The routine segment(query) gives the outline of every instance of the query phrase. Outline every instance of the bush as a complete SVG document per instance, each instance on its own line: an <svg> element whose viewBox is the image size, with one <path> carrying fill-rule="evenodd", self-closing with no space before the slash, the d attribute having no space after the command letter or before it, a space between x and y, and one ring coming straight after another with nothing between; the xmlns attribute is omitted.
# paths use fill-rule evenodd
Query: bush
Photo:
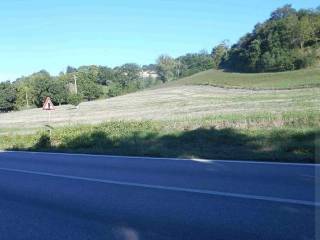
<svg viewBox="0 0 320 240"><path fill-rule="evenodd" d="M293 54L295 68L298 69L306 68L314 65L317 59L316 55L315 50L309 49L311 50L303 51L295 51Z"/></svg>
<svg viewBox="0 0 320 240"><path fill-rule="evenodd" d="M107 95L109 97L113 97L121 95L123 93L123 89L122 88L119 84L116 83L111 85L110 84Z"/></svg>
<svg viewBox="0 0 320 240"><path fill-rule="evenodd" d="M83 96L80 94L72 94L70 95L69 95L68 99L68 103L72 105L77 106L82 102Z"/></svg>
<svg viewBox="0 0 320 240"><path fill-rule="evenodd" d="M49 135L45 133L46 134L41 134L40 138L38 140L34 146L35 149L47 149L51 147L51 139Z"/></svg>

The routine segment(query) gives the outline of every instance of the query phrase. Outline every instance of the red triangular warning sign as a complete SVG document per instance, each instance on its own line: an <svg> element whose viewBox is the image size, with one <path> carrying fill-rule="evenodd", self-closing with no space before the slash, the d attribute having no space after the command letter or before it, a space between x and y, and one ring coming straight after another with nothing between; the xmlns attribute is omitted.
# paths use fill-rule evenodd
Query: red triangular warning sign
<svg viewBox="0 0 320 240"><path fill-rule="evenodd" d="M54 110L54 106L50 98L51 97L46 97L45 101L43 105L43 110Z"/></svg>

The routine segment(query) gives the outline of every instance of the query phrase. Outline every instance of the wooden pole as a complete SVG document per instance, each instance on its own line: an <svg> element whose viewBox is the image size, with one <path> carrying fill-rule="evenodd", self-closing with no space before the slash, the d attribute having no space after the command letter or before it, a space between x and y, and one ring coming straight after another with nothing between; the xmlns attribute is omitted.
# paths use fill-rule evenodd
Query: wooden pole
<svg viewBox="0 0 320 240"><path fill-rule="evenodd" d="M51 112L52 111L48 110L48 120L49 134L51 139L51 133L52 135L51 130L51 125L50 127L51 119Z"/></svg>
<svg viewBox="0 0 320 240"><path fill-rule="evenodd" d="M29 108L28 95L28 90L26 90L26 100L27 108Z"/></svg>
<svg viewBox="0 0 320 240"><path fill-rule="evenodd" d="M77 83L77 78L75 74L74 77L74 82L75 94L78 94Z"/></svg>

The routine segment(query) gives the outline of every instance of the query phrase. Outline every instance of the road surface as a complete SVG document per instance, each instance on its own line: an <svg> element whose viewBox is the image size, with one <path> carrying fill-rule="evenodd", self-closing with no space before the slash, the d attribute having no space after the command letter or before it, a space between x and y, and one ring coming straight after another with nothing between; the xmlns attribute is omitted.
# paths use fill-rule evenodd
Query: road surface
<svg viewBox="0 0 320 240"><path fill-rule="evenodd" d="M80 239L101 239L138 240L147 239L255 239L305 239L320 239L315 226L320 223L319 212L320 204L318 196L320 165L281 164L229 161L189 160L84 155L16 152L0 152L0 240L31 239L35 240L54 239Z"/></svg>

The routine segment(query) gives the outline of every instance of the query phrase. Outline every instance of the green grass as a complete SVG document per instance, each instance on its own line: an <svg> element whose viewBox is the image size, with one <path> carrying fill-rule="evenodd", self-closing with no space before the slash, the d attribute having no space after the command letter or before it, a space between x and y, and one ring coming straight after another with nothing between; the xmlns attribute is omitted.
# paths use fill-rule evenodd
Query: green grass
<svg viewBox="0 0 320 240"><path fill-rule="evenodd" d="M290 89L305 88L320 87L320 68L315 68L313 69L307 69L294 71L274 73L233 73L215 70L211 70L199 73L192 76L168 83L167 85L209 85L219 87L232 88L255 89Z"/></svg>
<svg viewBox="0 0 320 240"><path fill-rule="evenodd" d="M53 131L51 138L44 131L31 135L9 135L0 137L0 148L12 150L56 151L65 152L88 153L123 155L167 157L222 159L254 160L316 163L316 139L320 134L320 128L312 123L299 127L288 124L281 127L237 128L216 128L210 124L204 124L211 119L204 119L194 122L148 121L111 122L95 125L86 125L58 128ZM202 125L198 128L195 123Z"/></svg>
<svg viewBox="0 0 320 240"><path fill-rule="evenodd" d="M34 109L0 115L0 149L7 149L72 152L106 154L143 156L254 160L313 163L318 161L316 154L320 148L320 69L307 69L298 71L277 73L253 74L230 73L210 70L193 76L164 84L163 87L110 99L83 103L78 110L66 106L58 107L51 117L52 124L54 128L52 138L48 137L43 127L47 122L47 114L40 109ZM210 88L205 85L210 85L223 88Z"/></svg>
<svg viewBox="0 0 320 240"><path fill-rule="evenodd" d="M208 116L200 118L199 117L191 118L181 118L171 122L171 124L165 124L167 127L171 125L174 129L185 130L192 130L196 128L207 127L213 127L221 129L224 128L247 129L267 129L287 127L292 128L320 128L320 111L298 111L296 112L289 112L277 113L265 112L245 113L213 115Z"/></svg>

